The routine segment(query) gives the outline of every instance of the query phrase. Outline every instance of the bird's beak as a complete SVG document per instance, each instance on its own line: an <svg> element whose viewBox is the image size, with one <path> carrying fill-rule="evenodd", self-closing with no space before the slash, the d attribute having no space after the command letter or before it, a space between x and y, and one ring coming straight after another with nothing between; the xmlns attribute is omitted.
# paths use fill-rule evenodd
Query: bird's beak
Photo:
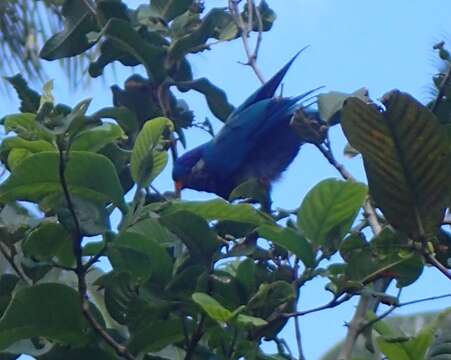
<svg viewBox="0 0 451 360"><path fill-rule="evenodd" d="M181 181L176 181L175 184L175 194L177 198L180 198L181 196L181 191L183 188L183 182Z"/></svg>

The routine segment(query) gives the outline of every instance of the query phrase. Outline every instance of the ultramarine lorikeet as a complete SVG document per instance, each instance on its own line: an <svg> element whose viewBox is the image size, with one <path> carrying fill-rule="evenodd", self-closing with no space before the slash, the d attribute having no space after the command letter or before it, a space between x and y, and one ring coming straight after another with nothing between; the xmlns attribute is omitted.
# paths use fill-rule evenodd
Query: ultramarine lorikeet
<svg viewBox="0 0 451 360"><path fill-rule="evenodd" d="M289 68L299 54L299 52L280 70L268 81L255 92L241 105L230 114L224 126L213 139L185 153L175 161L172 174L177 193L182 189L187 188L214 193L227 199L234 188L251 178L255 178L269 186L272 181L276 180L295 158L303 142L290 126L290 120L297 109L302 108L300 101L307 98L314 90L293 98L280 97L274 96L276 91Z"/></svg>

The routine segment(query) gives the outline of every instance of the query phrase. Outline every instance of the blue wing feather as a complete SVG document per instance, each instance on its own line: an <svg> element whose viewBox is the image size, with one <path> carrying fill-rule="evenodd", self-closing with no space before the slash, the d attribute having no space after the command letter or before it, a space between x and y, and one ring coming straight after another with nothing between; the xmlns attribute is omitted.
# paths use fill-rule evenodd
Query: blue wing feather
<svg viewBox="0 0 451 360"><path fill-rule="evenodd" d="M233 113L229 117L228 121L232 120L235 116L250 106L262 100L272 98L284 77L289 69L300 53L304 51L308 47L304 47L304 48L297 52L287 64L281 69L269 80L264 84L249 97L245 101L245 102L235 109Z"/></svg>

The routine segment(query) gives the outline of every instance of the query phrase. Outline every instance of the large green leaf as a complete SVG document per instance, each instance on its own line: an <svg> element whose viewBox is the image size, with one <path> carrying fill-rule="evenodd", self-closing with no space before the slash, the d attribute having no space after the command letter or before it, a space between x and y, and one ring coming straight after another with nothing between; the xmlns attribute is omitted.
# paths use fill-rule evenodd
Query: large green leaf
<svg viewBox="0 0 451 360"><path fill-rule="evenodd" d="M221 89L214 85L206 78L201 78L192 81L188 81L182 82L177 83L177 89L183 92L186 92L190 90L194 90L203 94L207 101L209 107L213 114L219 119L224 122L225 122L230 114L234 110L234 106L229 103L227 97L226 93Z"/></svg>
<svg viewBox="0 0 451 360"><path fill-rule="evenodd" d="M208 315L211 319L221 322L225 322L229 321L233 313L220 304L217 300L207 294L203 293L194 293L192 296L193 301L197 303Z"/></svg>
<svg viewBox="0 0 451 360"><path fill-rule="evenodd" d="M96 152L101 149L106 145L119 139L123 138L125 136L120 126L115 124L107 123L102 124L104 125L99 126L80 132L74 139L71 146L71 150L87 151Z"/></svg>
<svg viewBox="0 0 451 360"><path fill-rule="evenodd" d="M72 266L75 261L72 248L72 238L70 233L59 223L45 222L31 232L27 237L22 246L23 251L25 256L41 261L55 260L59 264L67 266Z"/></svg>
<svg viewBox="0 0 451 360"><path fill-rule="evenodd" d="M365 185L354 182L349 182L332 179L327 179L322 181L318 184L306 195L298 212L298 225L303 231L306 237L315 244L320 245L330 245L333 240L341 240L349 229L353 222L365 198L367 190Z"/></svg>
<svg viewBox="0 0 451 360"><path fill-rule="evenodd" d="M218 248L219 242L215 233L210 228L205 219L191 212L185 210L181 210L170 214L162 216L161 221L168 229L178 236L187 247L191 255L194 259L201 260L208 264L211 260L213 254Z"/></svg>
<svg viewBox="0 0 451 360"><path fill-rule="evenodd" d="M54 136L38 122L36 120L36 115L31 113L22 113L5 116L3 123L5 128L5 132L14 131L18 135L23 138L27 140L44 140L49 142L53 141Z"/></svg>
<svg viewBox="0 0 451 360"><path fill-rule="evenodd" d="M212 199L214 200L202 201L176 201L172 202L162 210L162 215L168 215L181 210L189 211L202 217L206 220L232 221L237 222L255 225L261 225L267 223L273 223L272 219L264 213L257 210L249 204L232 204L222 199Z"/></svg>
<svg viewBox="0 0 451 360"><path fill-rule="evenodd" d="M146 122L137 137L132 152L130 164L131 174L136 183L142 187L147 187L161 172L167 164L168 156L166 151L162 148L163 134L173 126L169 119L163 117L159 117Z"/></svg>
<svg viewBox="0 0 451 360"><path fill-rule="evenodd" d="M4 349L18 340L39 336L67 344L80 345L86 342L89 326L82 314L80 305L79 294L73 289L65 285L53 283L45 283L22 289L15 293L11 302L0 321L0 350Z"/></svg>
<svg viewBox="0 0 451 360"><path fill-rule="evenodd" d="M403 232L414 238L435 234L443 217L444 209L449 200L449 181L451 173L451 166L445 129L431 112L407 94L394 91L385 96L386 111L382 113L360 100L354 98L348 99L344 107L342 123L344 131L352 146L362 153L371 194L376 203L390 223Z"/></svg>
<svg viewBox="0 0 451 360"><path fill-rule="evenodd" d="M132 275L139 274L137 281L142 281L151 277L154 281L164 285L168 282L172 275L172 260L166 250L159 244L151 238L151 233L146 236L133 232L125 232L115 239L111 248L117 250L120 254L122 258L119 265L117 257L113 260L113 266L122 272L126 272L129 268L134 267L131 270ZM148 264L146 268L138 267L137 262L141 259L141 264ZM129 261L122 257L131 257ZM142 260L143 255L146 259ZM141 276L143 274L146 276Z"/></svg>
<svg viewBox="0 0 451 360"><path fill-rule="evenodd" d="M41 50L40 55L43 59L52 60L68 57L80 54L94 45L94 42L90 42L87 36L88 33L97 31L97 26L94 9L86 1L72 0L65 0L62 10L62 15L65 17L64 30L56 34L48 39Z"/></svg>
<svg viewBox="0 0 451 360"><path fill-rule="evenodd" d="M122 192L122 188L113 165L106 157L94 153L74 151L69 154L69 160L66 165L65 174L70 193L92 200L102 202L108 202L112 201L119 207L125 210L125 205ZM7 180L0 185L0 201L4 202L18 200L38 202L49 196L54 197L62 193L59 171L59 152L40 152L29 157L21 162Z"/></svg>
<svg viewBox="0 0 451 360"><path fill-rule="evenodd" d="M306 267L313 267L315 263L315 256L311 244L298 232L293 229L280 227L275 225L263 225L258 228L258 232L260 236L269 240L291 252L299 258L303 262Z"/></svg>

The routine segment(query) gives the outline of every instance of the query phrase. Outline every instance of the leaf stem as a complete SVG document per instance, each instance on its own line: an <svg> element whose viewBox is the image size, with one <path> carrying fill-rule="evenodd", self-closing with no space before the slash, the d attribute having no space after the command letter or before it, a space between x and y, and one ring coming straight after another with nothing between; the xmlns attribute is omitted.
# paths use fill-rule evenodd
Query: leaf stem
<svg viewBox="0 0 451 360"><path fill-rule="evenodd" d="M8 254L7 250L5 249L3 244L0 241L0 252L9 264L19 277L21 279L26 283L29 284L29 282L27 278L23 272L17 264L15 263L13 255Z"/></svg>
<svg viewBox="0 0 451 360"><path fill-rule="evenodd" d="M134 356L129 351L126 347L118 343L102 326L93 315L90 308L90 304L88 300L86 277L86 272L88 268L83 264L82 253L82 242L83 236L81 230L80 225L69 190L65 175L67 153L59 145L59 175L64 197L68 208L74 222L75 230L72 234L73 240L73 251L76 258L76 265L75 272L77 276L78 284L78 290L80 298L81 309L85 318L91 326L103 339L106 343L112 347L119 356L129 360L135 360Z"/></svg>

